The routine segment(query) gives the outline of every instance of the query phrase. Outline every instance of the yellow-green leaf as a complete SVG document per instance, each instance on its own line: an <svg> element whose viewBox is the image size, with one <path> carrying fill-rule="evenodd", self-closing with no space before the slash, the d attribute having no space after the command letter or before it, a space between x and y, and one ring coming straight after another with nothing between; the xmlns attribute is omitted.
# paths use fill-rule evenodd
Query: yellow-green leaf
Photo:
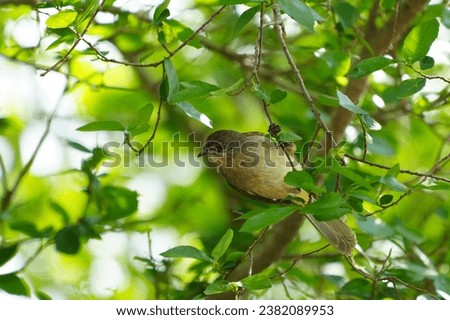
<svg viewBox="0 0 450 320"><path fill-rule="evenodd" d="M51 16L46 20L46 24L48 28L55 29L65 28L69 26L76 20L77 16L78 15L76 11L72 10L65 10L57 13Z"/></svg>

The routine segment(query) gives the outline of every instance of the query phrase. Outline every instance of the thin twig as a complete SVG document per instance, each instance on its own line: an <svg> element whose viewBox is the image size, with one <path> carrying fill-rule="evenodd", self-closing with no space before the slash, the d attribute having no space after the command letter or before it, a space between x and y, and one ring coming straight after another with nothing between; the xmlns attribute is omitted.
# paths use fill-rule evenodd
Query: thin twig
<svg viewBox="0 0 450 320"><path fill-rule="evenodd" d="M11 202L14 195L23 179L29 171L34 162L39 151L47 137L50 131L51 124L59 106L59 102L58 101L52 113L47 120L45 129L39 141L30 158L20 172L16 180L10 189L6 191L3 197L1 205L1 213L8 208Z"/></svg>
<svg viewBox="0 0 450 320"><path fill-rule="evenodd" d="M161 116L161 111L163 103L163 99L161 97L159 103L159 104L157 112L157 116L153 130L153 131L150 137L142 148L138 151L138 155L142 154L142 153L148 145L152 142L156 135L157 130L160 122Z"/></svg>
<svg viewBox="0 0 450 320"><path fill-rule="evenodd" d="M199 33L203 31L205 27L215 19L226 7L226 5L222 6L215 12L188 38L181 43L177 48L172 51L168 50L167 45L161 44L163 48L168 54L166 57L158 61L150 63L141 63L122 61L115 59L107 57L96 48L94 44L83 38L83 33L78 40L84 41L90 48L94 50L99 59L103 61L128 66L144 68L157 67L163 63L165 59L169 59L190 43Z"/></svg>
<svg viewBox="0 0 450 320"><path fill-rule="evenodd" d="M3 159L2 155L0 153L0 170L2 177L1 179L2 181L3 196L4 194L5 196L8 191L8 183L7 172Z"/></svg>
<svg viewBox="0 0 450 320"><path fill-rule="evenodd" d="M433 178L433 179L442 181L450 183L450 179L443 177L437 176L433 174L416 172L410 170L406 170L400 169L399 172L405 174L428 178ZM367 164L367 165L387 170L391 169L391 167L383 165L359 158L345 152L344 157L345 157L361 163ZM446 158L450 157L448 154Z"/></svg>
<svg viewBox="0 0 450 320"><path fill-rule="evenodd" d="M428 295L434 299L439 300L437 296L430 292L426 290L416 286L410 284L402 280L395 276L393 276L379 277L368 273L357 266L353 260L353 258L351 257L346 256L346 259L349 263L353 270L354 270L360 274L365 278L369 279L377 283L381 281L388 281L392 283L397 282L398 282L407 287L414 290ZM399 297L398 293L397 296Z"/></svg>
<svg viewBox="0 0 450 320"><path fill-rule="evenodd" d="M40 76L44 76L48 74L49 72L54 70L67 61L68 57L77 46L84 36L93 22L94 22L96 16L103 6L105 1L106 0L102 0L96 10L93 14L85 27L74 42L70 49L67 51L65 55L54 64L50 67L45 70Z"/></svg>
<svg viewBox="0 0 450 320"><path fill-rule="evenodd" d="M319 132L321 128L319 124L317 124L314 131L313 135L310 142L309 143L307 150L303 158L303 165L307 165L311 163L310 159L308 158L310 157L312 148L317 138Z"/></svg>
<svg viewBox="0 0 450 320"><path fill-rule="evenodd" d="M252 243L243 255L242 255L233 268L229 269L225 275L225 279L227 279L233 272L243 261L246 257L250 255L255 247L262 239L266 234L269 229L269 227L267 227L263 229L263 230L258 236Z"/></svg>
<svg viewBox="0 0 450 320"><path fill-rule="evenodd" d="M320 113L316 107L314 102L306 87L302 76L290 52L286 42L285 37L284 26L281 19L281 14L280 9L278 3L274 3L273 7L274 17L274 29L278 37L281 46L289 65L294 73L295 79L299 86L300 91L305 99L316 119L318 123L325 132L329 132L330 131L324 121L323 121ZM333 146L336 144L332 138L332 140Z"/></svg>
<svg viewBox="0 0 450 320"><path fill-rule="evenodd" d="M431 80L441 80L449 84L450 84L450 80L442 76L433 76L427 75L420 71L414 68L411 64L407 63L405 63L405 65L423 78Z"/></svg>
<svg viewBox="0 0 450 320"><path fill-rule="evenodd" d="M39 255L47 246L51 244L51 239L49 239L43 243L41 243L38 249L34 252L32 256L27 259L23 265L19 269L14 272L17 273L24 271Z"/></svg>
<svg viewBox="0 0 450 320"><path fill-rule="evenodd" d="M299 255L299 256L293 259L291 265L283 271L278 274L271 276L271 279L281 277L287 273L294 268L297 263L302 259L308 256L310 256L321 251L330 246L330 244L329 244L322 246L322 247L307 253Z"/></svg>

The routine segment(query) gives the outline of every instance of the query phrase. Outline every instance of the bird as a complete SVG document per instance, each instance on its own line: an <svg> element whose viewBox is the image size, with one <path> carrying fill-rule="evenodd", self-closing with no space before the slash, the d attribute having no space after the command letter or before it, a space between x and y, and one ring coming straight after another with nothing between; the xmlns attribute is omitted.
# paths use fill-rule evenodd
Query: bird
<svg viewBox="0 0 450 320"><path fill-rule="evenodd" d="M285 142L277 143L266 136L261 132L240 132L232 130L219 130L210 134L203 145L198 157L203 157L206 166L217 169L222 175L231 187L246 196L261 201L275 203L281 203L292 202L302 206L315 199L307 192L285 183L284 179L287 173L293 170L302 170L302 166L295 155L296 148L294 143ZM319 222L312 214L305 214L306 217L325 239L341 254L345 256L351 256L353 250L356 245L356 237L351 228L346 224L344 218Z"/></svg>

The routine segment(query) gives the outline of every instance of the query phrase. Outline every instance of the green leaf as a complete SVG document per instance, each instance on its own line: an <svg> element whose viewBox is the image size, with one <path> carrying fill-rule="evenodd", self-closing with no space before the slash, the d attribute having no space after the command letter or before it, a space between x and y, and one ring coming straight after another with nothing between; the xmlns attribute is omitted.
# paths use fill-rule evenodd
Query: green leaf
<svg viewBox="0 0 450 320"><path fill-rule="evenodd" d="M51 50L56 48L60 45L64 43L65 44L72 44L76 37L76 34L72 33L64 36L62 36L60 37L53 42L45 49L46 51Z"/></svg>
<svg viewBox="0 0 450 320"><path fill-rule="evenodd" d="M84 132L99 131L125 131L125 127L120 123L115 121L96 121L87 124L76 129L76 130Z"/></svg>
<svg viewBox="0 0 450 320"><path fill-rule="evenodd" d="M267 103L270 103L270 98L268 94L263 90L259 84L255 83L253 83L252 87L252 91L254 92L257 97L261 99Z"/></svg>
<svg viewBox="0 0 450 320"><path fill-rule="evenodd" d="M427 70L433 68L435 64L435 60L431 57L430 56L426 56L421 59L420 60L420 66L421 70Z"/></svg>
<svg viewBox="0 0 450 320"><path fill-rule="evenodd" d="M271 225L276 223L282 220L300 208L297 206L292 206L278 207L274 207L270 207L248 219L242 226L240 230L242 232L250 232L257 231Z"/></svg>
<svg viewBox="0 0 450 320"><path fill-rule="evenodd" d="M91 153L92 151L86 147L82 145L79 143L72 141L68 141L67 144L68 146L72 147L72 148L85 153Z"/></svg>
<svg viewBox="0 0 450 320"><path fill-rule="evenodd" d="M0 266L2 266L6 263L13 257L14 257L17 251L18 246L16 245L10 245L12 246L4 247L0 247Z"/></svg>
<svg viewBox="0 0 450 320"><path fill-rule="evenodd" d="M373 290L372 283L365 279L353 279L346 283L341 289L339 294L342 299L362 299L367 300L371 299L371 294Z"/></svg>
<svg viewBox="0 0 450 320"><path fill-rule="evenodd" d="M367 234L379 238L384 239L388 239L392 237L392 236L396 234L395 230L391 227L387 225L379 219L375 220L375 219L371 217L367 217L363 219L365 220L358 220L358 225L361 230L362 231Z"/></svg>
<svg viewBox="0 0 450 320"><path fill-rule="evenodd" d="M310 203L301 210L305 213L313 214L317 220L322 221L330 220L339 218L344 215L351 212L350 208L346 206L347 203L340 193L332 192L324 195L314 202Z"/></svg>
<svg viewBox="0 0 450 320"><path fill-rule="evenodd" d="M261 7L262 6L256 6L247 10L241 14L236 23L232 34L232 38L233 38L238 35L241 31L251 20L255 15L256 13L260 11Z"/></svg>
<svg viewBox="0 0 450 320"><path fill-rule="evenodd" d="M216 261L222 257L225 253L229 247L232 241L233 237L233 231L232 229L228 229L224 235L214 248L211 254L212 258Z"/></svg>
<svg viewBox="0 0 450 320"><path fill-rule="evenodd" d="M382 207L383 206L387 205L393 201L393 195L389 194L386 194L384 195L380 198L379 203Z"/></svg>
<svg viewBox="0 0 450 320"><path fill-rule="evenodd" d="M20 279L17 275L13 273L8 273L10 274L6 274L0 275L0 289L8 293L21 296L29 296L29 290L27 286L25 284L22 279Z"/></svg>
<svg viewBox="0 0 450 320"><path fill-rule="evenodd" d="M287 97L287 92L282 90L276 89L272 91L270 97L270 103L274 104L283 100Z"/></svg>
<svg viewBox="0 0 450 320"><path fill-rule="evenodd" d="M218 4L221 5L229 5L244 4L259 3L263 3L267 1L268 0L218 0Z"/></svg>
<svg viewBox="0 0 450 320"><path fill-rule="evenodd" d="M150 128L148 122L153 112L153 105L151 104L147 104L139 109L135 121L128 126L127 131L132 135L130 136L134 136L147 132Z"/></svg>
<svg viewBox="0 0 450 320"><path fill-rule="evenodd" d="M113 186L106 186L101 189L101 195L102 203L106 211L106 218L111 220L115 220L123 218L128 216L132 214L137 210L138 206L138 196L137 192L128 189L123 187Z"/></svg>
<svg viewBox="0 0 450 320"><path fill-rule="evenodd" d="M303 140L303 138L294 133L290 132L281 132L277 138L278 141L283 142L292 142L299 141Z"/></svg>
<svg viewBox="0 0 450 320"><path fill-rule="evenodd" d="M319 94L319 100L321 104L327 106L337 107L339 106L339 102L337 98L335 97L321 94L320 96Z"/></svg>
<svg viewBox="0 0 450 320"><path fill-rule="evenodd" d="M10 228L14 230L19 231L28 236L32 238L42 238L48 235L46 231L50 231L51 228L41 232L36 227L36 225L31 222L27 221L18 221L10 224Z"/></svg>
<svg viewBox="0 0 450 320"><path fill-rule="evenodd" d="M381 130L382 127L380 123L379 123L373 118L370 115L366 114L361 114L360 116L363 123L367 129L375 131Z"/></svg>
<svg viewBox="0 0 450 320"><path fill-rule="evenodd" d="M406 192L408 191L408 187L407 187L396 179L395 177L391 176L384 176L379 179L379 182L384 185L388 187L390 190L402 192Z"/></svg>
<svg viewBox="0 0 450 320"><path fill-rule="evenodd" d="M412 29L405 39L403 46L402 52L404 57L409 63L413 63L425 57L429 50L432 44L437 37L439 30L439 22L435 19L431 19L420 24Z"/></svg>
<svg viewBox="0 0 450 320"><path fill-rule="evenodd" d="M297 171L292 171L287 173L284 179L284 182L290 185L303 190L308 191L319 193L325 192L325 188L317 186L313 178L308 172L304 171L296 170Z"/></svg>
<svg viewBox="0 0 450 320"><path fill-rule="evenodd" d="M166 20L165 23L171 27L172 31L181 42L184 42L189 40L188 45L197 49L202 47L200 40L197 37L191 38L194 34L194 31L187 26L180 22L176 20Z"/></svg>
<svg viewBox="0 0 450 320"><path fill-rule="evenodd" d="M163 63L164 67L164 70L165 78L167 82L167 96L165 96L165 97L167 101L171 101L172 96L179 90L179 82L177 74L173 64L170 59L165 59Z"/></svg>
<svg viewBox="0 0 450 320"><path fill-rule="evenodd" d="M62 229L57 232L55 236L55 242L57 251L68 254L76 254L79 250L81 245L80 242L78 228L75 226L70 226Z"/></svg>
<svg viewBox="0 0 450 320"><path fill-rule="evenodd" d="M137 121L139 121L141 123L148 123L153 112L154 107L153 106L151 103L149 103L139 109L137 115Z"/></svg>
<svg viewBox="0 0 450 320"><path fill-rule="evenodd" d="M360 175L354 171L347 167L343 166L336 162L334 162L332 167L331 170L353 181L358 185L363 187L370 191L375 192L375 190L374 189L366 178Z"/></svg>
<svg viewBox="0 0 450 320"><path fill-rule="evenodd" d="M205 296L206 295L211 295L218 294L231 291L233 290L233 283L230 282L226 280L218 280L208 286L204 291Z"/></svg>
<svg viewBox="0 0 450 320"><path fill-rule="evenodd" d="M208 117L208 116L198 111L194 106L187 102L180 102L176 103L177 108L178 107L182 110L183 110L186 115L197 120L210 128L212 128L212 122Z"/></svg>
<svg viewBox="0 0 450 320"><path fill-rule="evenodd" d="M358 10L352 5L346 2L337 2L333 7L334 11L338 17L341 24L344 29L352 28L358 16Z"/></svg>
<svg viewBox="0 0 450 320"><path fill-rule="evenodd" d="M203 261L209 262L213 263L213 259L212 259L203 252L196 248L191 246L179 246L170 249L160 254L164 257L167 258L190 258Z"/></svg>
<svg viewBox="0 0 450 320"><path fill-rule="evenodd" d="M99 5L99 0L93 0L88 2L89 4L84 11L80 14L78 16L74 25L78 26L79 25L88 19L92 17L94 13L97 9Z"/></svg>
<svg viewBox="0 0 450 320"><path fill-rule="evenodd" d="M426 83L426 79L424 78L417 78L413 79L409 79L402 82L400 84L398 88L397 95L398 98L401 98L410 96L418 92L423 89Z"/></svg>
<svg viewBox="0 0 450 320"><path fill-rule="evenodd" d="M37 298L40 300L52 300L51 296L46 293L42 291L38 290L36 293Z"/></svg>
<svg viewBox="0 0 450 320"><path fill-rule="evenodd" d="M189 82L182 82L183 87L184 88L174 94L171 99L171 102L179 102L188 100L193 99L206 97L211 95L211 93L220 89L220 88L212 84L200 81L193 81Z"/></svg>
<svg viewBox="0 0 450 320"><path fill-rule="evenodd" d="M396 62L391 59L384 57L370 57L372 58L365 59L359 62L349 74L350 77L355 79L363 77L368 75L378 70L383 69L392 64Z"/></svg>
<svg viewBox="0 0 450 320"><path fill-rule="evenodd" d="M78 15L76 11L72 10L64 10L50 16L46 21L46 26L51 29L56 29L65 28L71 25L76 20L77 16Z"/></svg>
<svg viewBox="0 0 450 320"><path fill-rule="evenodd" d="M55 202L51 202L50 205L53 210L61 217L64 224L68 224L70 222L70 218L69 215L65 209L57 203Z"/></svg>
<svg viewBox="0 0 450 320"><path fill-rule="evenodd" d="M305 26L308 30L313 31L314 29L314 25L315 19L313 15L312 10L305 4L301 0L296 1L288 0L278 0L281 9L294 20L301 25Z"/></svg>
<svg viewBox="0 0 450 320"><path fill-rule="evenodd" d="M162 22L162 21L166 19L170 14L169 10L167 8L170 2L170 0L164 0L155 10L153 17L153 25L155 26L159 26Z"/></svg>
<svg viewBox="0 0 450 320"><path fill-rule="evenodd" d="M359 114L367 114L367 112L357 106L343 93L338 90L337 89L337 94L340 106L354 113Z"/></svg>
<svg viewBox="0 0 450 320"><path fill-rule="evenodd" d="M271 282L269 277L263 274L258 274L251 276L241 280L242 285L245 289L252 290L258 290L267 289L272 287Z"/></svg>
<svg viewBox="0 0 450 320"><path fill-rule="evenodd" d="M397 177L400 172L400 167L398 163L393 166L386 172L385 176L388 176Z"/></svg>

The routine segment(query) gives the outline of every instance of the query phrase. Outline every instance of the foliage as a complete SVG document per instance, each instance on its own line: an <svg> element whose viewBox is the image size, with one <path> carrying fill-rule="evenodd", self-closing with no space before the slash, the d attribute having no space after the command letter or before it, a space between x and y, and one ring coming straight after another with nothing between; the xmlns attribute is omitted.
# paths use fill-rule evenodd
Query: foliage
<svg viewBox="0 0 450 320"><path fill-rule="evenodd" d="M249 0L186 1L185 5L169 0L137 8L106 0L64 0L39 2L31 1L2 1L0 8L0 59L4 70L27 71L27 77L16 77L29 84L49 81L53 99L45 99L45 84L30 93L32 99L1 100L0 163L2 186L0 221L0 293L42 298L191 299L234 297L288 299L448 299L450 292L449 218L450 198L449 158L450 96L448 59L439 55L440 35L449 33L450 17L447 0L429 6L425 0L382 1L332 0ZM275 140L294 142L306 170L288 173L285 182L314 194L316 201L301 208L297 205L267 204L247 199L228 188L217 173L202 166L195 155L211 128L270 132ZM350 260L339 255L307 224L290 234L283 223L298 214L298 209L323 221L345 216L357 235L359 246ZM42 171L42 161L55 165Z"/></svg>

